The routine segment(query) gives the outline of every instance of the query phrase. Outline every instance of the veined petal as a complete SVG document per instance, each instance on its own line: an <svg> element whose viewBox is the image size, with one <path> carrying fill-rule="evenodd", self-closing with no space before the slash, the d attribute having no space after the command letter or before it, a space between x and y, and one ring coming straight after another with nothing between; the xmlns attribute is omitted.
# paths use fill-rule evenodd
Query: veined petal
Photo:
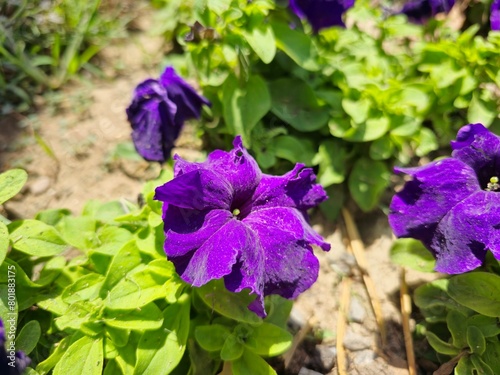
<svg viewBox="0 0 500 375"><path fill-rule="evenodd" d="M320 29L335 26L345 26L342 16L345 11L354 5L354 0L290 0L290 7L299 18L306 18L313 28L313 29L317 33Z"/></svg>
<svg viewBox="0 0 500 375"><path fill-rule="evenodd" d="M154 199L172 205L182 208L190 209L203 210L210 208L217 209L224 209L229 210L233 196L233 189L226 179L209 170L203 169L188 172L179 176L159 187L156 190Z"/></svg>
<svg viewBox="0 0 500 375"><path fill-rule="evenodd" d="M452 274L463 273L475 269L483 263L487 250L491 250L495 257L500 258L500 217L497 210L500 205L500 194L480 190L466 198L453 207L443 218L437 226L435 234L431 242L431 246L436 254L436 271Z"/></svg>
<svg viewBox="0 0 500 375"><path fill-rule="evenodd" d="M437 223L457 204L475 192L480 191L480 187L474 172L469 166L459 160L448 158L421 167L413 168L396 168L396 172L403 172L412 176L413 180L406 183L403 190L394 196L390 206L389 222L396 236L401 237L410 237L418 239L428 244Z"/></svg>
<svg viewBox="0 0 500 375"><path fill-rule="evenodd" d="M255 211L262 208L275 207L292 207L304 211L316 206L328 198L324 189L319 184L315 184L316 176L311 168L304 168L304 164L296 164L293 170L282 176L274 176L263 174L259 185L250 200L242 207L242 211Z"/></svg>

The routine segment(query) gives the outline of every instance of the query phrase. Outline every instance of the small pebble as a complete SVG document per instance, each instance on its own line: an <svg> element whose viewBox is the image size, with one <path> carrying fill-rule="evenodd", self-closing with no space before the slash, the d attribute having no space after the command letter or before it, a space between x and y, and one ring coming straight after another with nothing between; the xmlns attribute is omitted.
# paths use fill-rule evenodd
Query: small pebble
<svg viewBox="0 0 500 375"><path fill-rule="evenodd" d="M344 338L343 343L345 348L352 351L358 351L372 347L372 339L369 337L363 336L352 331L352 330L348 329Z"/></svg>
<svg viewBox="0 0 500 375"><path fill-rule="evenodd" d="M349 314L348 317L350 321L353 321L358 323L362 323L365 319L366 315L366 311L364 306L360 300L360 299L355 296L354 295L351 299L349 310Z"/></svg>
<svg viewBox="0 0 500 375"><path fill-rule="evenodd" d="M302 367L299 372L298 375L322 375L322 374L316 371L308 369L304 367Z"/></svg>
<svg viewBox="0 0 500 375"><path fill-rule="evenodd" d="M30 191L34 196L40 195L47 191L50 188L51 184L51 180L49 177L45 176L40 176L42 177L39 177L30 184Z"/></svg>
<svg viewBox="0 0 500 375"><path fill-rule="evenodd" d="M352 270L356 263L356 261L353 255L346 252L342 252L338 258L334 259L330 259L330 264L333 270L337 273L341 275L350 275L352 272Z"/></svg>
<svg viewBox="0 0 500 375"><path fill-rule="evenodd" d="M355 353L353 360L353 364L360 366L365 366L371 364L376 358L376 353L371 350L367 349Z"/></svg>
<svg viewBox="0 0 500 375"><path fill-rule="evenodd" d="M319 357L320 360L323 368L328 371L332 369L335 363L337 353L336 349L337 348L319 344L321 345L317 345L316 350L318 351Z"/></svg>

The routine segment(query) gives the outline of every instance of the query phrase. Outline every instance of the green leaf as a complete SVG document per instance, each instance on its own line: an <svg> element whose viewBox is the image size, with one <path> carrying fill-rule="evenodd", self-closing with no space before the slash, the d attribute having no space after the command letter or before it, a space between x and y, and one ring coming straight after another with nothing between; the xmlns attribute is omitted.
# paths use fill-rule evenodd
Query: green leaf
<svg viewBox="0 0 500 375"><path fill-rule="evenodd" d="M493 101L489 103L482 100L475 91L472 96L472 99L469 105L467 115L467 119L468 123L481 123L487 127L490 125L497 116L497 110L496 106Z"/></svg>
<svg viewBox="0 0 500 375"><path fill-rule="evenodd" d="M492 370L494 374L500 374L500 342L496 341L488 340L486 346L485 351L482 356L482 358L488 365Z"/></svg>
<svg viewBox="0 0 500 375"><path fill-rule="evenodd" d="M470 310L458 303L448 295L448 291L449 279L439 279L421 286L416 289L414 293L414 303L424 312L426 316L439 316L446 317L447 313L447 309L451 309L459 311L466 315L470 315Z"/></svg>
<svg viewBox="0 0 500 375"><path fill-rule="evenodd" d="M477 314L472 316L467 319L467 326L474 326L478 328L486 338L490 337L494 337L500 334L500 324L496 318Z"/></svg>
<svg viewBox="0 0 500 375"><path fill-rule="evenodd" d="M220 356L223 361L232 361L237 359L241 357L243 353L245 348L238 338L238 337L231 333L226 339L221 350Z"/></svg>
<svg viewBox="0 0 500 375"><path fill-rule="evenodd" d="M281 158L289 161L293 163L299 162L303 163L307 166L311 166L315 154L312 142L308 139L299 139L293 136L287 135L283 135L275 138L273 140L275 155Z"/></svg>
<svg viewBox="0 0 500 375"><path fill-rule="evenodd" d="M67 351L72 341L74 336L67 336L56 345L54 345L54 349L48 358L41 362L37 365L36 370L42 375L47 374L52 368L58 364L63 356Z"/></svg>
<svg viewBox="0 0 500 375"><path fill-rule="evenodd" d="M162 313L154 303L150 303L146 305L132 310L109 310L105 309L103 317L105 324L112 327L124 329L139 330L150 330L159 329L163 323L163 317Z"/></svg>
<svg viewBox="0 0 500 375"><path fill-rule="evenodd" d="M483 375L495 375L495 374L489 365L483 361L481 357L477 355L473 354L469 357L477 373Z"/></svg>
<svg viewBox="0 0 500 375"><path fill-rule="evenodd" d="M129 212L125 202L117 201L113 201L104 203L94 200L92 200L87 202L82 212L82 216L89 216L100 222L110 224L116 224L115 218L116 218L125 214Z"/></svg>
<svg viewBox="0 0 500 375"><path fill-rule="evenodd" d="M69 247L54 228L40 221L34 220L23 220L21 221L12 223L9 228L15 223L15 228L10 234L10 238L12 242L12 246L17 250L30 255L41 257L57 255Z"/></svg>
<svg viewBox="0 0 500 375"><path fill-rule="evenodd" d="M138 375L165 375L171 373L176 367L183 357L187 342L190 326L190 302L189 295L185 294L180 297L178 301L165 309L163 313L163 324L161 329L144 333L139 342L137 352L137 362L134 373Z"/></svg>
<svg viewBox="0 0 500 375"><path fill-rule="evenodd" d="M94 320L97 314L96 307L88 303L84 302L76 302L67 309L62 316L55 318L55 323L57 327L61 330L65 330L68 328L76 330L80 329L81 325L89 321Z"/></svg>
<svg viewBox="0 0 500 375"><path fill-rule="evenodd" d="M389 182L390 174L385 163L364 158L361 158L355 162L348 182L349 190L354 200L363 211L367 212L375 208L378 204L381 196Z"/></svg>
<svg viewBox="0 0 500 375"><path fill-rule="evenodd" d="M430 129L426 128L421 128L416 138L418 143L418 145L415 150L415 153L420 157L424 156L433 151L438 150L439 146L436 136Z"/></svg>
<svg viewBox="0 0 500 375"><path fill-rule="evenodd" d="M342 99L342 106L344 110L352 119L355 123L360 124L366 121L368 117L368 115L371 105L370 101L366 99L362 99L354 100L347 98Z"/></svg>
<svg viewBox="0 0 500 375"><path fill-rule="evenodd" d="M89 217L84 216L78 217L64 216L56 227L63 239L72 246L78 249L85 250L92 246L92 241L94 240L96 229L96 221Z"/></svg>
<svg viewBox="0 0 500 375"><path fill-rule="evenodd" d="M346 173L346 166L347 152L340 141L330 139L322 142L319 147L317 156L315 157L314 162L319 164L318 181L323 187L327 187L333 184L339 184L344 181Z"/></svg>
<svg viewBox="0 0 500 375"><path fill-rule="evenodd" d="M474 374L474 366L471 361L469 356L465 356L461 358L460 359L455 369L454 375L469 375Z"/></svg>
<svg viewBox="0 0 500 375"><path fill-rule="evenodd" d="M62 294L62 300L67 303L70 304L80 301L91 301L99 297L99 291L101 288L104 281L104 276L95 273L91 273L79 279L74 283L70 285L65 288Z"/></svg>
<svg viewBox="0 0 500 375"><path fill-rule="evenodd" d="M243 35L251 47L259 57L265 64L269 64L273 60L276 53L276 43L273 31L271 27L268 23L264 23L253 28L250 32L244 31Z"/></svg>
<svg viewBox="0 0 500 375"><path fill-rule="evenodd" d="M457 348L464 348L467 344L467 327L466 322L467 316L455 310L450 310L447 315L446 320L447 325L452 337L453 342L453 346Z"/></svg>
<svg viewBox="0 0 500 375"><path fill-rule="evenodd" d="M244 322L253 324L257 324L262 321L255 313L249 310L247 306L256 298L250 295L245 291L238 293L234 293L230 292L226 289L222 280L215 280L195 289L205 304L210 308L216 311L222 315L240 322Z"/></svg>
<svg viewBox="0 0 500 375"><path fill-rule="evenodd" d="M252 332L247 339L245 346L257 354L267 356L276 356L283 353L291 346L293 338L291 334L286 330L272 324L266 323L262 323L261 325L254 327Z"/></svg>
<svg viewBox="0 0 500 375"><path fill-rule="evenodd" d="M302 132L309 132L314 131L326 126L329 116L328 108L320 106L314 92L310 86L302 80L295 78L282 78L269 83L272 101L272 112L281 119L289 124L296 129Z"/></svg>
<svg viewBox="0 0 500 375"><path fill-rule="evenodd" d="M228 10L230 6L231 2L231 0L207 0L207 5L210 10L219 15Z"/></svg>
<svg viewBox="0 0 500 375"><path fill-rule="evenodd" d="M232 362L231 366L233 375L246 375L250 374L269 375L276 375L276 371L261 357L255 354L248 350L245 350L240 358Z"/></svg>
<svg viewBox="0 0 500 375"><path fill-rule="evenodd" d="M64 354L54 369L53 375L66 375L70 374L75 375L101 375L103 367L103 342L101 338L97 339L93 339L89 337L85 336L72 344Z"/></svg>
<svg viewBox="0 0 500 375"><path fill-rule="evenodd" d="M494 274L483 272L474 272L453 276L449 282L448 293L457 302L483 315L494 317L500 317L500 276Z"/></svg>
<svg viewBox="0 0 500 375"><path fill-rule="evenodd" d="M114 256L122 247L125 243L132 239L133 234L126 229L112 226L107 226L97 231L97 239L96 243L93 247L92 253L98 252L99 253Z"/></svg>
<svg viewBox="0 0 500 375"><path fill-rule="evenodd" d="M27 356L31 353L36 346L40 338L41 334L41 328L39 322L35 320L32 320L27 323L21 330L16 339L16 350L23 351Z"/></svg>
<svg viewBox="0 0 500 375"><path fill-rule="evenodd" d="M429 343L434 350L439 353L442 354L448 355L455 356L459 353L459 349L453 346L453 345L442 340L436 335L432 332L427 330L426 335Z"/></svg>
<svg viewBox="0 0 500 375"><path fill-rule="evenodd" d="M157 299L169 297L170 300L175 300L175 296L182 284L173 278L175 272L172 264L166 260L155 260L150 263L144 269L124 278L111 290L107 296L105 306L109 309L127 309L138 308L147 304Z"/></svg>
<svg viewBox="0 0 500 375"><path fill-rule="evenodd" d="M196 340L201 347L205 350L210 351L217 351L221 350L226 340L232 332L228 328L222 325L218 324L211 324L213 325L198 326L195 330L195 336Z"/></svg>
<svg viewBox="0 0 500 375"><path fill-rule="evenodd" d="M355 127L354 126L343 134L342 138L349 141L354 142L367 142L375 140L381 137L388 131L390 124L388 117L370 117L364 122L360 124Z"/></svg>
<svg viewBox="0 0 500 375"><path fill-rule="evenodd" d="M26 182L28 177L26 171L19 169L12 169L7 171L0 174L0 204L2 204L17 194L22 188Z"/></svg>
<svg viewBox="0 0 500 375"><path fill-rule="evenodd" d="M226 125L234 136L240 134L247 145L250 143L250 135L251 131L258 122L271 108L271 98L266 83L260 76L254 75L250 76L247 82L240 84L234 75L230 75L223 84L222 93L223 112Z"/></svg>
<svg viewBox="0 0 500 375"><path fill-rule="evenodd" d="M114 256L107 272L106 277L102 286L100 293L101 298L106 298L108 291L112 290L114 286L122 280L132 270L142 263L142 261L139 250L135 241L133 240L125 244L118 253Z"/></svg>
<svg viewBox="0 0 500 375"><path fill-rule="evenodd" d="M36 214L35 219L43 222L49 225L54 226L60 222L64 217L71 215L71 211L67 209L49 209L40 212Z"/></svg>
<svg viewBox="0 0 500 375"><path fill-rule="evenodd" d="M405 238L403 239L399 239L394 242L390 252L391 261L402 266L423 272L433 272L435 265L435 260L431 252L425 248L425 246L419 241L409 238Z"/></svg>
<svg viewBox="0 0 500 375"><path fill-rule="evenodd" d="M266 310L268 313L267 317L264 320L265 323L273 324L284 329L286 327L289 316L293 306L293 301L282 297L278 295L271 295L266 297Z"/></svg>
<svg viewBox="0 0 500 375"><path fill-rule="evenodd" d="M292 30L287 23L275 21L272 26L276 40L276 46L286 54L301 67L310 71L315 71L319 70L319 66L316 59L317 59L318 53L316 48L309 36L298 30Z"/></svg>
<svg viewBox="0 0 500 375"><path fill-rule="evenodd" d="M370 146L369 153L371 159L376 160L385 160L389 159L393 156L394 150L394 145L389 136L386 135L380 138L379 138L372 142Z"/></svg>
<svg viewBox="0 0 500 375"><path fill-rule="evenodd" d="M0 222L0 265L3 262L7 254L9 247L9 242L10 244L9 238L9 234L7 226L2 222Z"/></svg>
<svg viewBox="0 0 500 375"><path fill-rule="evenodd" d="M480 329L474 326L468 326L467 329L467 342L470 349L472 353L477 353L475 354L481 355L485 352L486 348L486 342L485 338Z"/></svg>

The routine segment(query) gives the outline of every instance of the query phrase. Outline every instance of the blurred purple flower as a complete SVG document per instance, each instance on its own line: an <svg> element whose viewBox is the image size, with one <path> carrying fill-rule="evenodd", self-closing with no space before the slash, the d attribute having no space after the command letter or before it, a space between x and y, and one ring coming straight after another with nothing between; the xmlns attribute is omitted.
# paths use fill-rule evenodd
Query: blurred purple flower
<svg viewBox="0 0 500 375"><path fill-rule="evenodd" d="M179 135L185 121L192 118L200 118L202 104L211 105L207 99L197 94L195 90L180 77L176 73L172 67L167 67L161 76L159 80L148 79L138 85L135 89L133 99L126 111L128 119L133 129L132 138L136 149L143 158L149 161L163 162L170 158L170 154Z"/></svg>
<svg viewBox="0 0 500 375"><path fill-rule="evenodd" d="M491 30L498 31L500 31L500 0L494 0L491 5L490 12L490 26Z"/></svg>
<svg viewBox="0 0 500 375"><path fill-rule="evenodd" d="M355 0L290 0L289 5L293 12L300 18L306 18L311 25L316 34L321 29L334 26L345 26L342 17L343 13L354 5Z"/></svg>
<svg viewBox="0 0 500 375"><path fill-rule="evenodd" d="M26 356L24 352L20 351L15 351L15 347L5 347L6 341L4 325L2 319L0 319L0 374L5 375L21 375L27 367L31 362L30 358ZM9 345L12 345L10 341L9 340Z"/></svg>
<svg viewBox="0 0 500 375"><path fill-rule="evenodd" d="M448 13L455 4L455 0L408 0L404 5L400 13L406 14L408 18L411 22L418 23L423 23L430 19L434 17L439 13Z"/></svg>
<svg viewBox="0 0 500 375"><path fill-rule="evenodd" d="M172 261L182 279L194 286L201 286L212 280L224 278L226 288L233 293L247 289L258 296L248 308L260 316L265 317L264 296L274 294L287 298L294 298L311 286L317 278L319 265L310 245L317 245L327 252L331 246L308 225L307 210L327 199L324 189L316 183L313 170L298 163L293 170L282 176L264 175L253 158L242 145L241 137L237 136L233 143L234 149L229 152L217 150L209 154L207 161L200 163L190 163L175 155L174 179L156 189L155 199L163 202L163 216L166 238L164 246L168 259Z"/></svg>
<svg viewBox="0 0 500 375"><path fill-rule="evenodd" d="M497 209L500 205L500 137L493 134L481 124L471 124L460 128L456 141L452 141L452 157L440 160L421 167L409 168L395 168L396 172L408 173L413 179L405 184L404 189L394 196L390 207L389 222L396 236L414 238L421 241L436 257L436 271L452 274L464 273L478 267L483 263L487 250L491 251L495 258L500 259L500 216Z"/></svg>

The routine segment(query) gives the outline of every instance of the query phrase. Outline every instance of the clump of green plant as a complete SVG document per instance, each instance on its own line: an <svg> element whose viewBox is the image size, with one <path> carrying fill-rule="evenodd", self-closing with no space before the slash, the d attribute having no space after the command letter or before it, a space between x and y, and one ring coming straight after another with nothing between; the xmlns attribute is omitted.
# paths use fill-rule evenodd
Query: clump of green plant
<svg viewBox="0 0 500 375"><path fill-rule="evenodd" d="M487 126L498 126L498 84L500 57L500 37L493 31L486 37L476 36L477 26L473 26L464 32L452 31L440 20L426 26L409 24L404 15L385 16L379 8L371 7L367 1L357 1L355 6L347 12L348 28L334 27L312 34L310 25L297 19L288 8L270 0L246 1L198 1L192 10L191 24L179 29L177 40L184 46L189 67L197 77L205 95L213 104L208 121L203 122L202 129L209 147L219 147L239 133L263 168L279 171L298 161L317 168L319 181L334 196L351 196L362 210L369 211L377 207L388 184L392 166L408 164L414 158L424 156L447 144L462 123L481 120ZM327 211L334 217L338 208L330 203ZM166 59L182 70L179 59Z"/></svg>
<svg viewBox="0 0 500 375"><path fill-rule="evenodd" d="M57 89L71 77L84 69L94 72L99 71L90 61L111 39L124 35L124 28L130 17L123 13L128 5L119 3L112 7L107 6L113 1L94 0L86 2L74 0L63 0L49 1L38 0L34 1L4 2L0 5L1 20L0 25L0 100L4 105L4 112L15 106L20 110L27 110L33 103L33 95L42 93L45 89Z"/></svg>

